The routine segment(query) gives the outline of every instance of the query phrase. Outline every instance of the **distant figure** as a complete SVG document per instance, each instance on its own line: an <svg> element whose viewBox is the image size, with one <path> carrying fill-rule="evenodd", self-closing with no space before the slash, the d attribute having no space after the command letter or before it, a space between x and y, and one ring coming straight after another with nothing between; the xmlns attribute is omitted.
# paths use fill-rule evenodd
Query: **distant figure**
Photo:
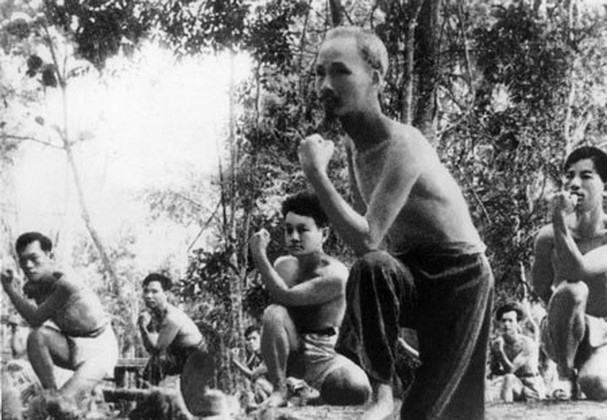
<svg viewBox="0 0 607 420"><path fill-rule="evenodd" d="M62 396L70 400L78 400L80 396L89 391L107 375L111 375L118 356L118 345L107 315L97 295L83 283L56 271L50 238L36 232L22 234L16 241L16 249L20 266L28 280L23 287L25 296L21 295L15 285L14 275L11 270L3 270L2 275L2 285L18 312L32 328L27 340L27 351L28 357L43 387L52 390L58 389L54 371L55 365L75 372L59 391ZM26 298L34 299L35 303ZM54 324L46 323L51 320Z"/></svg>
<svg viewBox="0 0 607 420"><path fill-rule="evenodd" d="M363 404L370 393L369 381L362 369L344 356L338 354L334 348L345 310L345 288L348 271L344 264L324 252L323 245L328 236L327 218L316 196L305 191L287 198L282 205L285 240L289 255L279 257L272 266L266 252L270 239L269 233L264 229L254 234L250 241L252 255L263 282L274 302L264 311L261 344L263 358L268 370L268 377L275 389L266 402L266 406L281 406L287 403L287 375L298 376L297 367L302 368L303 380L319 391L324 402L330 404Z"/></svg>
<svg viewBox="0 0 607 420"><path fill-rule="evenodd" d="M252 387L253 395L251 400L257 403L261 403L267 399L272 393L273 387L266 377L267 369L263 361L260 349L260 331L258 327L254 326L249 326L245 332L245 345L247 357L244 364L235 358L231 359L233 363L244 376L252 382Z"/></svg>
<svg viewBox="0 0 607 420"><path fill-rule="evenodd" d="M376 420L390 416L394 409L393 381L401 370L397 368L397 344L401 328L408 327L417 330L421 365L415 372L415 379L402 404L401 415L403 419L480 420L484 418L485 369L490 325L493 278L483 243L473 223L464 195L428 140L416 128L392 119L383 113L379 98L384 86L389 61L386 47L374 33L358 27L337 27L328 31L320 47L315 66L317 91L327 118L339 120L346 134L346 159L352 185L352 197L359 198L360 206L351 206L328 176L328 167L334 151L334 143L317 133L302 139L298 152L301 166L339 237L356 253L357 259L350 271L347 290L347 309L337 346L340 351L358 360L372 381L374 401L366 409L363 420Z"/></svg>
<svg viewBox="0 0 607 420"><path fill-rule="evenodd" d="M541 229L536 237L532 273L533 285L537 295L548 305L548 313L541 323L542 346L547 355L556 362L560 383L554 387L553 397L559 399L576 398L581 390L589 400L607 400L607 217L603 208L603 197L607 180L607 155L598 148L585 146L573 151L566 159L563 168L565 190L557 194L553 201L552 222Z"/></svg>
<svg viewBox="0 0 607 420"><path fill-rule="evenodd" d="M11 315L8 320L7 323L10 329L10 342L11 352L13 359L22 359L26 358L27 354L27 338L29 333L29 329L26 326L22 325L22 322L19 316L15 315Z"/></svg>
<svg viewBox="0 0 607 420"><path fill-rule="evenodd" d="M143 281L143 297L147 309L140 314L138 324L144 347L152 355L144 371L144 378L155 386L168 375L176 375L181 374L188 357L192 352L200 347L202 343L202 336L196 324L182 311L168 302L168 293L171 287L171 280L162 274L151 273Z"/></svg>
<svg viewBox="0 0 607 420"><path fill-rule="evenodd" d="M517 303L507 303L496 310L496 317L500 327L500 335L491 345L491 373L498 376L497 380L493 380L494 386L500 386L500 398L506 402L539 400L545 397L545 385L538 369L539 355L539 344L532 338L521 334L521 328L520 324L525 317L522 308Z"/></svg>

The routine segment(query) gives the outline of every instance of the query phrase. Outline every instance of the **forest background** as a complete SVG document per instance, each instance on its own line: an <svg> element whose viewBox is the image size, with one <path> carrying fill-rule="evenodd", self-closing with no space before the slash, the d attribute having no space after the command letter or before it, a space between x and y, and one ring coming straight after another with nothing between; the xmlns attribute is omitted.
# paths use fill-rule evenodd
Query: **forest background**
<svg viewBox="0 0 607 420"><path fill-rule="evenodd" d="M606 1L558 0L257 0L62 0L5 0L0 5L0 260L2 267L16 267L13 241L23 231L38 230L54 239L59 263L98 292L112 316L124 357L144 354L134 325L142 305L140 282L147 273L158 270L173 277L175 300L196 320L220 366L216 380L221 389L234 389L242 380L229 364L230 348L243 346L243 329L257 322L269 300L249 259L247 240L256 229L266 226L272 233L271 258L281 254L280 203L286 195L308 186L297 162L296 148L302 136L319 131L339 145L329 171L340 189L355 206L361 199L350 194L341 129L324 123L314 89L314 60L320 41L331 26L354 24L373 29L387 44L391 61L382 103L385 113L419 128L434 145L464 191L477 226L487 245L497 284L497 300L533 298L526 285L534 235L548 219L549 196L560 186L560 164L570 149L586 143L607 149L607 10ZM331 237L327 250L351 262L352 256L336 236ZM2 294L2 318L14 311Z"/></svg>

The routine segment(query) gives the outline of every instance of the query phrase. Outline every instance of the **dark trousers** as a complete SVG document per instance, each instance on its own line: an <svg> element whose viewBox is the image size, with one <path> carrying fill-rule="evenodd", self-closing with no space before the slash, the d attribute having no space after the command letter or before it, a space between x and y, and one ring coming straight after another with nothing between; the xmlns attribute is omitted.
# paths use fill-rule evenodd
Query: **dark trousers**
<svg viewBox="0 0 607 420"><path fill-rule="evenodd" d="M347 310L337 347L339 351L356 359L371 378L384 383L391 382L395 373L395 345L400 327L416 328L418 335L421 366L416 372L416 378L402 405L401 418L411 420L482 420L484 416L484 390L487 349L491 316L493 277L485 254L454 254L425 251L422 255L421 251L416 253L409 253L396 258L385 252L377 251L366 254L355 263L351 270L347 288Z"/></svg>

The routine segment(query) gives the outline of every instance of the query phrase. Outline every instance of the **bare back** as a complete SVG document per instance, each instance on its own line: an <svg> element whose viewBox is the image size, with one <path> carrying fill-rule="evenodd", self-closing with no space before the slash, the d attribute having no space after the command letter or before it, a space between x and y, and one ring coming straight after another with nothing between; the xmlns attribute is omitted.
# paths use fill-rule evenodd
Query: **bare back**
<svg viewBox="0 0 607 420"><path fill-rule="evenodd" d="M467 205L459 187L444 165L440 161L435 151L421 133L412 127L393 122L389 139L369 149L362 151L353 150L353 165L355 182L368 208L375 201L380 202L384 199L377 194L378 184L387 179L394 179L394 189L399 187L399 167L415 166L419 168L419 173L403 206L398 211L398 215L384 237L390 251L397 253L404 252L419 245L454 245L473 252L485 249L472 222Z"/></svg>
<svg viewBox="0 0 607 420"><path fill-rule="evenodd" d="M198 328L192 319L180 309L174 306L169 305L166 316L160 326L159 335L163 334L163 329L173 328L177 328L177 333L173 341L170 346L185 348L191 347L199 345L202 340L202 336Z"/></svg>
<svg viewBox="0 0 607 420"><path fill-rule="evenodd" d="M65 303L56 309L51 319L61 330L65 335L80 336L86 336L97 331L108 324L108 317L97 295L85 285L75 282L63 275L57 280L55 290L51 293L62 293L66 294L66 298Z"/></svg>
<svg viewBox="0 0 607 420"><path fill-rule="evenodd" d="M314 269L307 271L302 270L297 259L291 256L280 257L276 263L276 269L289 287L292 287L310 280L317 278L325 279L329 277L333 279L337 276L343 286L340 293L336 296L328 296L326 301L318 304L299 306L289 306L288 310L298 330L319 331L331 327L339 327L343 319L346 305L345 298L345 286L347 279L347 270L341 262L325 254Z"/></svg>

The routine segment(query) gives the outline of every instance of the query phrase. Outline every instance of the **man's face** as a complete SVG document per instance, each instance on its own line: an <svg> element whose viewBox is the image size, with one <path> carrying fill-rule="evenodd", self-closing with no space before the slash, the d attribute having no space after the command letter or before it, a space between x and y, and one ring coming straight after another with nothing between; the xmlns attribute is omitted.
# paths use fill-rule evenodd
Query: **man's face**
<svg viewBox="0 0 607 420"><path fill-rule="evenodd" d="M164 308L167 304L167 296L166 292L162 288L162 284L158 281L151 281L144 287L143 294L144 301L147 307L150 309Z"/></svg>
<svg viewBox="0 0 607 420"><path fill-rule="evenodd" d="M260 336L258 332L257 331L253 331L248 335L246 337L245 345L247 350L252 353L255 353L259 351L260 347Z"/></svg>
<svg viewBox="0 0 607 420"><path fill-rule="evenodd" d="M328 117L334 116L339 117L349 113L362 110L369 105L371 100L376 100L377 96L379 83L373 83L374 72L369 64L364 60L359 51L355 38L340 37L326 41L322 44L317 58L316 71L316 90L322 102Z"/></svg>
<svg viewBox="0 0 607 420"><path fill-rule="evenodd" d="M41 279L52 275L54 270L54 261L52 253L53 252L41 250L40 242L36 240L27 245L19 254L19 262L20 266L28 280L33 281L38 281Z"/></svg>
<svg viewBox="0 0 607 420"><path fill-rule="evenodd" d="M288 212L285 218L284 224L285 244L289 253L294 256L301 256L316 252L322 251L323 246L327 233L327 228L320 228L312 217L299 215L292 212Z"/></svg>
<svg viewBox="0 0 607 420"><path fill-rule="evenodd" d="M514 310L509 312L505 312L502 316L499 322L502 334L505 335L511 336L515 335L518 331L518 325L517 314Z"/></svg>
<svg viewBox="0 0 607 420"><path fill-rule="evenodd" d="M583 211L589 211L602 206L602 194L604 190L604 184L595 168L594 163L591 159L583 159L574 163L566 170L565 177L565 188L573 195L578 196L577 208Z"/></svg>

